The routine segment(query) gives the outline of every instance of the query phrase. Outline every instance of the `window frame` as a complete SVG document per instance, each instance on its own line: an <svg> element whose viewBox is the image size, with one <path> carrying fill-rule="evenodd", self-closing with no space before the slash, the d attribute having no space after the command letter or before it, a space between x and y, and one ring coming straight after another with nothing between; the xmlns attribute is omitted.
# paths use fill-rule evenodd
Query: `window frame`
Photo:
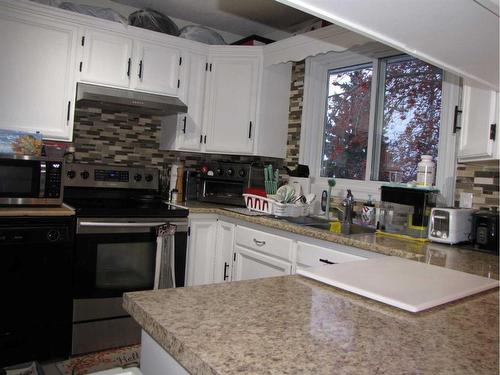
<svg viewBox="0 0 500 375"><path fill-rule="evenodd" d="M377 134L377 116L380 116L378 108L380 97L381 84L379 78L383 63L382 59L403 54L402 52L378 43L370 43L364 46L356 48L356 51L335 52L307 58L305 66L303 107L301 133L301 146L299 150L299 163L309 165L312 179L312 190L317 194L326 189L328 177L320 177L322 151L323 147L324 123L326 114L327 76L329 70L371 63L373 68L371 91L368 144L365 180L356 180L335 178L337 183L332 194L339 197L344 197L347 189L351 189L356 198L366 200L370 194L374 200L380 200L380 187L388 182L371 180L373 171L372 165L374 159L377 155L375 138ZM441 106L441 115L436 174L436 186L440 191L440 203L453 207L456 169L456 138L452 131L454 108L458 104L459 84L459 78L443 70L443 76Z"/></svg>

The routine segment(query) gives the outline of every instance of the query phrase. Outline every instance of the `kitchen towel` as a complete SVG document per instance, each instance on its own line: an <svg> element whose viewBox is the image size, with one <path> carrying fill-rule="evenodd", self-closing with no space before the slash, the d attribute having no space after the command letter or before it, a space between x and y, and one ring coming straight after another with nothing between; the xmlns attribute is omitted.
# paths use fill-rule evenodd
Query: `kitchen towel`
<svg viewBox="0 0 500 375"><path fill-rule="evenodd" d="M154 289L175 288L175 256L174 252L175 246L175 239L176 225L172 224L165 224L157 227L157 242L156 261L155 272Z"/></svg>

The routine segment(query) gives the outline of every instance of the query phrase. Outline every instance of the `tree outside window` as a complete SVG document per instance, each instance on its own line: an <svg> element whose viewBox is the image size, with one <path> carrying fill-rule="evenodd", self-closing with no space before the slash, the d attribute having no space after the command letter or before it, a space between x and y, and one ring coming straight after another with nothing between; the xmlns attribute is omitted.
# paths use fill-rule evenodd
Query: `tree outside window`
<svg viewBox="0 0 500 375"><path fill-rule="evenodd" d="M415 58L405 55L380 60L380 67L377 81L379 96L377 108L370 108L373 69L371 64L360 65L328 71L328 83L321 169L321 177L333 177L357 180L366 180L368 176L377 181L389 181L390 172L398 172L402 182L416 180L417 165L421 156L427 154L437 158L438 151L442 83L443 74L441 70ZM373 145L369 144L370 110L376 110L378 120ZM367 152L373 152L372 165L367 167Z"/></svg>
<svg viewBox="0 0 500 375"><path fill-rule="evenodd" d="M370 107L370 98L372 74L372 64L368 64L342 69L333 69L328 72L328 90L326 106L326 112L321 170L321 177L334 177L361 180L365 179L367 153Z"/></svg>
<svg viewBox="0 0 500 375"><path fill-rule="evenodd" d="M442 82L443 75L442 70L415 58L405 56L386 59L383 63L385 74L383 85L383 105L382 128L380 143L380 160L378 175L373 179L381 181L389 181L390 172L398 172L403 182L416 180L417 170L417 165L422 155L431 155L435 160L438 156L438 151Z"/></svg>

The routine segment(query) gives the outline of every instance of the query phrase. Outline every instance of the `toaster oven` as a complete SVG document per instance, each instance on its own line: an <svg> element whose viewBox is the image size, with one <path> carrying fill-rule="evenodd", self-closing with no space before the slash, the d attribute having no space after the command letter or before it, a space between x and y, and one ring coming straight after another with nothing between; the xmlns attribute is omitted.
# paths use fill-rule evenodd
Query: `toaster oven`
<svg viewBox="0 0 500 375"><path fill-rule="evenodd" d="M430 216L430 225L428 235L429 240L437 242L452 244L469 241L472 241L473 237L472 217L475 210L473 209L455 208L432 208Z"/></svg>
<svg viewBox="0 0 500 375"><path fill-rule="evenodd" d="M222 162L216 162L202 167L199 177L199 183L197 193L197 200L207 202L232 205L241 206L245 206L243 195L245 189L251 187L264 188L264 177L263 168L250 163Z"/></svg>

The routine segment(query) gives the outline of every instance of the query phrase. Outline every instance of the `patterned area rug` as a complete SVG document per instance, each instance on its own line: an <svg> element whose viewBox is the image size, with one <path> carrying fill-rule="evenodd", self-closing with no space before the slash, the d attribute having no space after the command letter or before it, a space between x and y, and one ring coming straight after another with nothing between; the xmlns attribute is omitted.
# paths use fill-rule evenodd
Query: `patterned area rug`
<svg viewBox="0 0 500 375"><path fill-rule="evenodd" d="M72 358L68 360L60 362L56 364L57 369L64 375L83 375L116 367L125 367L134 365L139 367L140 359L140 344L131 346L108 350Z"/></svg>

